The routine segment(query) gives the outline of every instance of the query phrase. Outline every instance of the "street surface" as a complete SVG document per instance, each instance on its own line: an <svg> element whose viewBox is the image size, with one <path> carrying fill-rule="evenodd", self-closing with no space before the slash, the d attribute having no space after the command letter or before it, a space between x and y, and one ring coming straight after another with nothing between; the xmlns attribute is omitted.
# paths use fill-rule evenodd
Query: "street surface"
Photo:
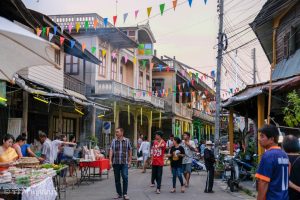
<svg viewBox="0 0 300 200"><path fill-rule="evenodd" d="M148 170L146 174L142 174L141 170L135 169L130 169L129 174L129 189L128 194L131 200L182 200L187 198L190 200L194 199L197 200L217 199L220 200L232 200L247 199L252 200L253 198L241 193L229 193L226 191L224 191L225 185L215 184L214 188L215 194L207 194L203 192L205 187L206 174L207 173L203 172L199 174L193 173L191 179L190 187L186 189L186 193L180 193L180 187L177 179L177 193L173 194L169 192L171 190L172 180L170 171L168 167L164 167L164 174L162 184L161 194L155 194L155 188L149 187L150 183L151 175L151 170ZM67 199L74 200L111 200L115 195L115 187L114 182L113 171L110 171L110 176L108 180L104 175L102 180L88 185L85 183L79 187L75 187L72 191L71 188L67 193Z"/></svg>

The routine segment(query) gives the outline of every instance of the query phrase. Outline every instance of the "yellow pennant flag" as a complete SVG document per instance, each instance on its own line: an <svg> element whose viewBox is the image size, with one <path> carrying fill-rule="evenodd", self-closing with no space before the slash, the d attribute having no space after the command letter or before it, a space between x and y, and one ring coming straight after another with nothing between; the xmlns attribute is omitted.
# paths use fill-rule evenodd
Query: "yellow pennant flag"
<svg viewBox="0 0 300 200"><path fill-rule="evenodd" d="M106 50L103 49L102 52L102 56L105 57L106 55Z"/></svg>
<svg viewBox="0 0 300 200"><path fill-rule="evenodd" d="M133 59L133 63L136 64L137 60L135 56Z"/></svg>
<svg viewBox="0 0 300 200"><path fill-rule="evenodd" d="M78 21L75 26L76 30L77 34L80 28L80 23Z"/></svg>
<svg viewBox="0 0 300 200"><path fill-rule="evenodd" d="M148 7L147 10L148 17L150 17L151 11L152 11L152 7Z"/></svg>

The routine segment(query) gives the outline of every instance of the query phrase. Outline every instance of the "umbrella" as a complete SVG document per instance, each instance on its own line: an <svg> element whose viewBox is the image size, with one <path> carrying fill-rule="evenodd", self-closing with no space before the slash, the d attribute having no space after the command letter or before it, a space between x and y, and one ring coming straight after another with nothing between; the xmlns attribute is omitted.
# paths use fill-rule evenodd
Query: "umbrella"
<svg viewBox="0 0 300 200"><path fill-rule="evenodd" d="M51 59L48 55L53 55L54 48L59 48L55 45L39 37L33 33L26 29L0 16L0 80L12 81L14 74L20 70L28 67L37 66L58 66L54 61L54 55Z"/></svg>

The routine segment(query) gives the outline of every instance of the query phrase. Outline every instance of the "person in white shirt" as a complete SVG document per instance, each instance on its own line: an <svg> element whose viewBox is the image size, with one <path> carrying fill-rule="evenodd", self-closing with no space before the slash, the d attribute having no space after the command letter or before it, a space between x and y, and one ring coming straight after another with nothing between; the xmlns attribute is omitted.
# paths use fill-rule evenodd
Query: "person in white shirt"
<svg viewBox="0 0 300 200"><path fill-rule="evenodd" d="M185 186L188 187L189 187L190 178L192 169L192 165L193 155L197 150L196 146L193 140L190 140L190 133L188 132L184 132L183 137L184 140L183 141L181 144L185 150L185 156L183 159L183 168L184 176L186 181Z"/></svg>
<svg viewBox="0 0 300 200"><path fill-rule="evenodd" d="M144 136L143 141L140 146L139 151L140 152L142 152L143 158L143 169L142 173L145 173L147 168L147 164L150 154L150 142L148 141L148 137L146 136Z"/></svg>
<svg viewBox="0 0 300 200"><path fill-rule="evenodd" d="M58 158L58 153L63 150L63 145L76 145L76 143L71 142L67 142L67 138L66 135L62 134L63 135L57 136L54 138L56 139L51 142L52 146L52 150L53 154L52 154L54 162L57 163L58 163L57 156Z"/></svg>

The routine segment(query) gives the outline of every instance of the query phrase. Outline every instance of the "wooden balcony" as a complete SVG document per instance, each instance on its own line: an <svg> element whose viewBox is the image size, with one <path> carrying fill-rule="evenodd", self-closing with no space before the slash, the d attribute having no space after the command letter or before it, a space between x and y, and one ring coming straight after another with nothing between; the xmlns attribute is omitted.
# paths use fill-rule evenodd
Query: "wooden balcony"
<svg viewBox="0 0 300 200"><path fill-rule="evenodd" d="M84 95L86 94L86 84L69 75L65 74L64 75L64 88L78 93Z"/></svg>
<svg viewBox="0 0 300 200"><path fill-rule="evenodd" d="M177 103L176 102L175 110L175 114L189 119L192 119L193 114L193 110L188 108L185 106L181 104Z"/></svg>
<svg viewBox="0 0 300 200"><path fill-rule="evenodd" d="M140 90L136 90L133 88L124 84L115 81L109 80L102 80L100 81L96 81L95 90L95 94L102 95L102 94L106 95L111 94L122 97L134 100L135 101L144 101L150 103L156 107L163 109L164 109L165 102L164 99L157 97L153 96L149 96L147 92L145 91L141 91L143 93L137 94L137 92L140 92Z"/></svg>
<svg viewBox="0 0 300 200"><path fill-rule="evenodd" d="M202 111L195 109L193 109L193 116L201 119L208 122L214 123L215 121L215 117L211 116L212 115L207 114Z"/></svg>

